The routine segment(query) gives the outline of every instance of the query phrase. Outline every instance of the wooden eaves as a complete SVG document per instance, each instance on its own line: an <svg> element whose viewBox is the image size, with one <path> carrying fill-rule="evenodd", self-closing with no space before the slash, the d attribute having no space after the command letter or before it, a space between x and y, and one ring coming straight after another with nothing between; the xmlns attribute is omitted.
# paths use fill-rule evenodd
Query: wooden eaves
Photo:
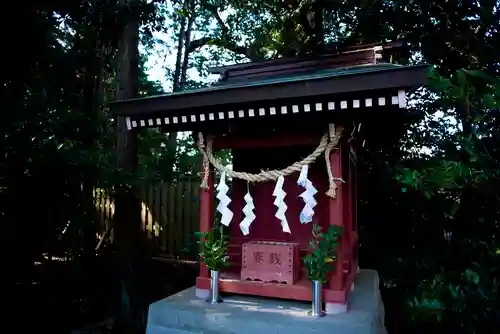
<svg viewBox="0 0 500 334"><path fill-rule="evenodd" d="M225 105L242 104L257 101L268 101L302 97L309 97L388 89L409 89L423 85L427 76L428 65L403 66L388 64L371 65L342 69L326 70L318 73L273 79L265 79L260 81L218 85L202 89L115 102L111 107L113 114L120 116L132 116L173 112L180 113L190 110Z"/></svg>

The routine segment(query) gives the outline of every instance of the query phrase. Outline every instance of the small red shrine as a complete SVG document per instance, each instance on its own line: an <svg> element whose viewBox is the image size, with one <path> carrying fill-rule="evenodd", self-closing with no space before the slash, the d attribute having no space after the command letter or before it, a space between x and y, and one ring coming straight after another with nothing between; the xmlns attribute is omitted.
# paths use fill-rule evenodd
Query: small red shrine
<svg viewBox="0 0 500 334"><path fill-rule="evenodd" d="M222 76L219 82L208 88L114 103L112 109L131 131L143 127L160 127L165 131L192 131L203 154L203 183L200 195L200 231L208 231L212 228L216 212L216 204L230 230L229 254L231 266L221 274L220 288L223 292L310 301L312 297L311 283L308 279L301 260L306 251L313 223L326 228L330 225L343 225L344 229L338 250L335 268L323 290L323 300L327 303L345 305L358 269L357 247L358 239L356 219L357 203L356 176L357 150L364 146L361 128L370 127L367 114L398 114L405 108L407 91L423 84L427 74L427 66L404 66L393 63L402 44L391 43L382 45L366 45L339 50L334 53L312 58L281 59L216 68L211 71ZM222 166L211 153L222 149L230 149L233 157L232 168ZM199 290L210 290L209 270L201 263L196 285ZM229 186L216 188L214 165ZM220 200L216 202L215 191Z"/></svg>

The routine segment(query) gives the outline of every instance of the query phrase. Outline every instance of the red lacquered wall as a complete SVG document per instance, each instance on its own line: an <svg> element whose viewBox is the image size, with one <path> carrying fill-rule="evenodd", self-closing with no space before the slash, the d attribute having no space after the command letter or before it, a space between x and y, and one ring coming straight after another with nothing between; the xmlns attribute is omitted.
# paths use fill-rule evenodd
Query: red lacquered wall
<svg viewBox="0 0 500 334"><path fill-rule="evenodd" d="M302 250L306 249L311 235L312 223L300 224L299 215L305 203L299 195L305 190L297 184L299 172L285 177L284 190L287 194L284 201L288 207L286 214L292 234L282 232L281 222L275 216L277 207L273 203L275 198L272 194L276 183L272 181L254 184L249 184L245 181L234 179L231 187L232 209L234 216L230 226L231 241L230 254L233 266L230 271L239 272L241 260L241 244L250 241L266 241L299 242ZM310 148L292 149L275 148L269 149L233 150L234 163L233 168L239 171L258 172L262 169L281 169L301 159L314 150L314 146ZM327 189L327 175L323 155L309 169L309 178L318 190L318 194L315 196L318 203L316 207L313 222L328 228L326 213L327 196L323 196ZM245 204L243 199L248 189L254 200L256 218L250 227L250 235L242 236L239 226L244 217L242 210Z"/></svg>

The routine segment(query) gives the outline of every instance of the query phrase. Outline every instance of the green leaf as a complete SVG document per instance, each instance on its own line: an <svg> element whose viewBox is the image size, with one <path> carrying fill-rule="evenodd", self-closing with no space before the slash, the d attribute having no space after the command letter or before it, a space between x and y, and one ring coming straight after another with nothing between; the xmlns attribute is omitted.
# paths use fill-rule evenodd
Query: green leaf
<svg viewBox="0 0 500 334"><path fill-rule="evenodd" d="M460 204L457 202L453 202L450 212L451 217L452 216L456 216L455 215L458 211L460 207Z"/></svg>
<svg viewBox="0 0 500 334"><path fill-rule="evenodd" d="M500 80L497 79L489 75L483 71L479 70L464 70L464 74L465 73L470 76L476 78L483 80L487 83L495 85L499 85L500 84Z"/></svg>
<svg viewBox="0 0 500 334"><path fill-rule="evenodd" d="M464 70L458 70L456 73L458 88L459 86L462 90L467 84L467 79Z"/></svg>
<svg viewBox="0 0 500 334"><path fill-rule="evenodd" d="M206 235L206 233L202 232L194 232L195 237L199 239L204 238Z"/></svg>
<svg viewBox="0 0 500 334"><path fill-rule="evenodd" d="M477 285L480 281L480 277L479 274L471 269L466 269L465 275L467 280L468 280Z"/></svg>

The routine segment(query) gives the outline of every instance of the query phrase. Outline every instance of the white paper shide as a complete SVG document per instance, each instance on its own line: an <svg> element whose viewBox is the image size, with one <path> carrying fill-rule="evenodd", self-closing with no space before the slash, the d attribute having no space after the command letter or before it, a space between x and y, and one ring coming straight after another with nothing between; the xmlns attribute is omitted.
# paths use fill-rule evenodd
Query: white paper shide
<svg viewBox="0 0 500 334"><path fill-rule="evenodd" d="M245 217L241 223L240 224L240 229L243 235L248 235L249 233L249 228L251 224L255 219L256 217L253 211L255 208L253 200L249 192L247 192L247 193L244 197L245 205L242 211L243 211Z"/></svg>
<svg viewBox="0 0 500 334"><path fill-rule="evenodd" d="M226 174L223 172L221 176L220 181L217 187L218 192L216 197L219 201L218 205L217 210L221 215L221 223L226 226L229 225L233 217L233 213L228 207L231 201L231 200L227 194L229 188L226 183Z"/></svg>
<svg viewBox="0 0 500 334"><path fill-rule="evenodd" d="M297 184L306 189L302 194L298 195L304 200L304 206L300 214L300 221L302 224L311 222L313 218L314 212L314 208L317 204L317 202L313 196L317 193L317 189L313 186L312 182L308 178L308 165L303 166L297 182Z"/></svg>
<svg viewBox="0 0 500 334"><path fill-rule="evenodd" d="M273 194L275 197L274 205L277 207L277 211L275 215L281 222L282 230L287 233L291 233L287 220L285 213L287 209L287 206L284 201L286 194L283 189L284 181L284 177L280 176L277 181Z"/></svg>

